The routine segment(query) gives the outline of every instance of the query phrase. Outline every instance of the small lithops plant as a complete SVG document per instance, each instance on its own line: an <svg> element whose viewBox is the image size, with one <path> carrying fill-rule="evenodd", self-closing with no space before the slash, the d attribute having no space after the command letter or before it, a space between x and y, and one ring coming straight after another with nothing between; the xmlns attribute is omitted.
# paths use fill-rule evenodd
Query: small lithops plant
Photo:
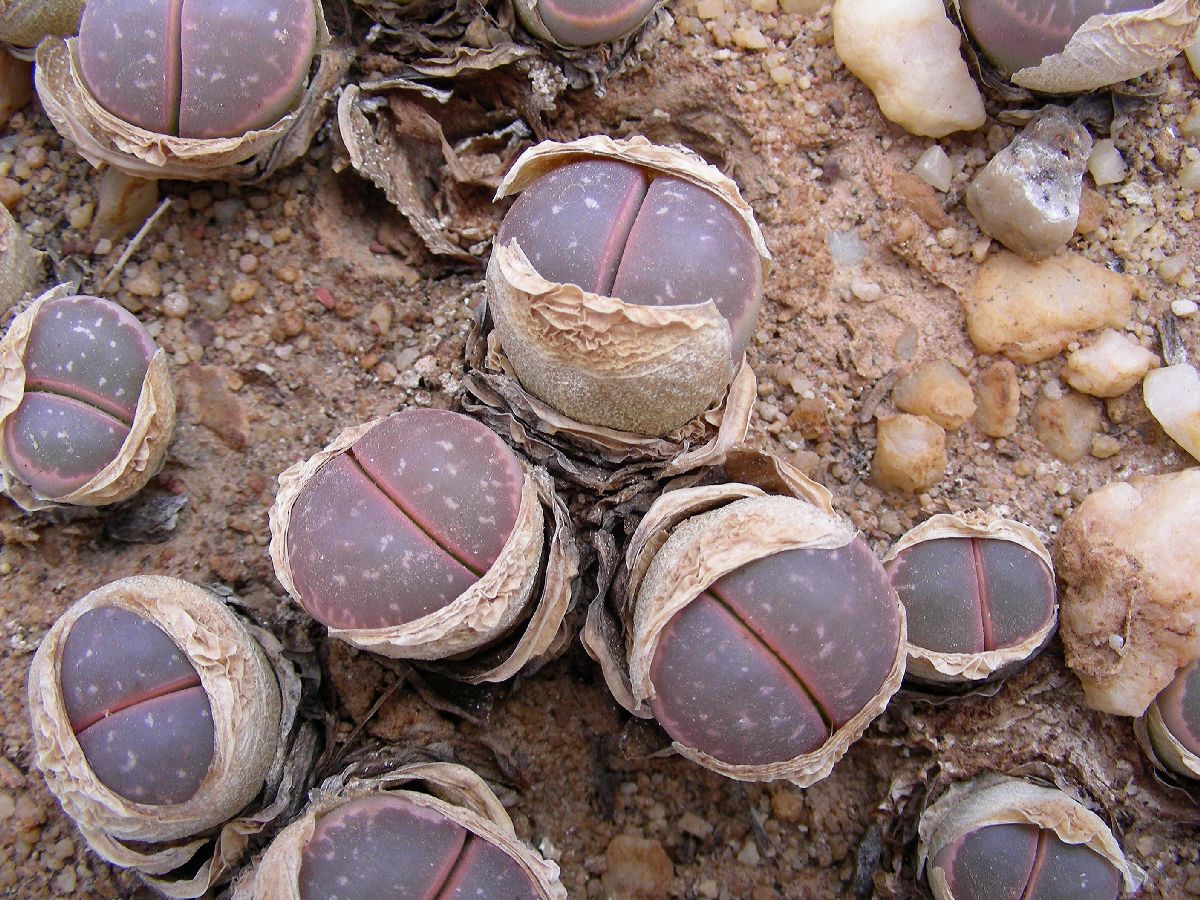
<svg viewBox="0 0 1200 900"><path fill-rule="evenodd" d="M141 489L163 464L175 422L175 404L165 355L141 323L116 303L92 296L66 296L63 288L46 293L16 317L0 344L0 472L6 493L27 510L59 504L98 506L125 500Z"/></svg>
<svg viewBox="0 0 1200 900"><path fill-rule="evenodd" d="M1049 640L1057 624L1056 590L1051 555L1033 528L1011 520L976 512L959 515L939 514L905 534L883 559L892 584L906 609L908 626L908 675L918 680L940 683L964 684L984 680L1009 670L1037 654Z"/></svg>
<svg viewBox="0 0 1200 900"><path fill-rule="evenodd" d="M622 141L596 136L565 144L545 142L524 153L501 185L496 197L521 194L502 223L487 272L489 306L502 349L526 389L561 413L580 422L639 435L662 436L679 429L717 403L744 362L744 352L756 326L769 254L753 215L732 181L691 153L653 145L641 137Z"/></svg>
<svg viewBox="0 0 1200 900"><path fill-rule="evenodd" d="M1137 731L1139 739L1151 760L1160 767L1189 779L1200 780L1200 661L1193 661L1179 670L1173 681L1158 695L1138 723Z"/></svg>
<svg viewBox="0 0 1200 900"><path fill-rule="evenodd" d="M29 703L38 764L50 788L96 852L114 864L137 869L149 881L172 896L196 897L227 876L245 848L245 841L279 813L289 797L273 808L286 767L311 765L311 757L295 751L288 739L293 729L300 692L299 680L274 637L249 627L214 593L174 578L141 576L120 580L91 593L71 607L49 631L36 653L29 678ZM304 791L305 773L292 772L290 790Z"/></svg>
<svg viewBox="0 0 1200 900"><path fill-rule="evenodd" d="M601 666L614 697L633 714L658 721L681 755L727 776L743 780L787 779L803 787L824 777L885 706L903 678L905 651L904 611L879 560L848 523L830 512L827 493L781 462L767 458L743 467L747 477L757 473L771 490L737 481L667 491L649 510L629 541L613 623L599 600L590 610L584 642ZM624 640L611 639L624 626Z"/></svg>
<svg viewBox="0 0 1200 900"><path fill-rule="evenodd" d="M1057 94L1084 93L1134 78L1169 62L1189 45L1195 36L1200 7L1198 0L1062 0L1033 4L1012 0L952 0L967 34L1003 80L1038 93Z"/></svg>
<svg viewBox="0 0 1200 900"><path fill-rule="evenodd" d="M566 48L592 47L612 41L630 34L646 21L659 3L659 0L515 0L513 6L522 25L542 41Z"/></svg>
<svg viewBox="0 0 1200 900"><path fill-rule="evenodd" d="M429 661L455 657L502 643L506 649L470 676L466 667L459 674L480 680L505 679L549 648L567 610L576 561L567 515L547 476L526 465L487 427L466 416L443 410L409 410L344 431L329 447L280 476L280 491L271 513L271 552L277 575L292 596L334 636L381 655Z"/></svg>
<svg viewBox="0 0 1200 900"><path fill-rule="evenodd" d="M1144 873L1126 859L1113 834L1103 820L1065 792L994 774L952 786L939 800L924 811L919 824L919 868L924 870L935 900L989 900L1051 897L1084 900L1113 900L1125 892L1135 892L1144 879Z"/></svg>
<svg viewBox="0 0 1200 900"><path fill-rule="evenodd" d="M261 173L277 144L288 135L287 158L296 159L319 124L315 109L328 85L327 28L318 0L251 0L235 4L202 0L88 0L76 39L46 42L38 50L37 88L48 113L58 129L77 143L81 153L94 163L107 162L143 178L244 178ZM312 62L321 57L321 71L310 80ZM283 164L272 157L271 168Z"/></svg>
<svg viewBox="0 0 1200 900"><path fill-rule="evenodd" d="M0 42L17 48L33 48L46 36L69 36L77 32L85 0L0 0Z"/></svg>
<svg viewBox="0 0 1200 900"><path fill-rule="evenodd" d="M377 778L335 778L318 789L304 813L277 836L253 870L237 882L234 900L375 900L382 897L502 898L516 900L561 900L566 897L555 863L545 860L518 838L508 815L488 785L468 768L446 762L409 765Z"/></svg>

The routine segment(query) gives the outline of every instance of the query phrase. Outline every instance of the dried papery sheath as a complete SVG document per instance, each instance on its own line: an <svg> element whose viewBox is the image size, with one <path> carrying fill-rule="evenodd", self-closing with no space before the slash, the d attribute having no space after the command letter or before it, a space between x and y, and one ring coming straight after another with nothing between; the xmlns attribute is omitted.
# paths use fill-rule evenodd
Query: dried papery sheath
<svg viewBox="0 0 1200 900"><path fill-rule="evenodd" d="M1137 721L1135 729L1139 742L1152 762L1160 768L1192 780L1200 780L1200 661L1193 661L1179 670L1174 679L1153 701L1144 716Z"/></svg>
<svg viewBox="0 0 1200 900"><path fill-rule="evenodd" d="M337 638L380 655L429 662L454 658L438 667L468 681L501 681L549 652L571 604L577 557L568 514L544 471L524 464L490 429L464 415L440 410L409 410L345 430L323 451L284 472L271 517L271 554L278 577L290 594Z"/></svg>
<svg viewBox="0 0 1200 900"><path fill-rule="evenodd" d="M303 815L281 832L253 868L238 880L233 900L316 900L336 895L343 900L376 900L381 897L480 897L531 900L566 900L557 865L544 859L518 838L510 819L494 793L481 778L463 766L447 763L425 763L406 766L377 778L338 777L317 789Z"/></svg>
<svg viewBox="0 0 1200 900"><path fill-rule="evenodd" d="M84 5L84 0L0 0L0 43L19 48L33 48L46 36L67 36L76 34Z"/></svg>
<svg viewBox="0 0 1200 900"><path fill-rule="evenodd" d="M23 299L26 294L33 291L41 279L43 254L33 249L29 237L16 221L6 207L0 206L0 314Z"/></svg>
<svg viewBox="0 0 1200 900"><path fill-rule="evenodd" d="M606 609L603 597L591 606L583 639L618 702L635 715L656 720L670 736L677 753L726 776L743 780L787 779L802 787L822 779L883 709L903 678L905 654L904 612L878 560L849 524L831 513L828 492L780 462L752 451L735 451L725 465L750 481L720 480L720 468L694 486L669 490L648 510L629 542Z"/></svg>
<svg viewBox="0 0 1200 900"><path fill-rule="evenodd" d="M1045 646L1057 624L1057 607L1052 558L1036 532L1025 524L979 512L958 515L940 514L906 533L883 559L893 586L906 608L908 628L907 675L922 681L959 684L985 680L1032 658Z"/></svg>
<svg viewBox="0 0 1200 900"><path fill-rule="evenodd" d="M99 506L124 500L138 492L162 467L173 431L176 407L165 354L136 318L117 305L101 298L71 295L65 286L49 290L16 316L0 344L0 471L4 492L27 511L60 505Z"/></svg>
<svg viewBox="0 0 1200 900"><path fill-rule="evenodd" d="M193 4L181 12L176 4L161 5L164 19L155 29L133 27L152 12L113 0L88 3L79 38L46 41L37 48L36 86L51 121L93 165L109 164L142 179L255 181L302 157L321 123L326 95L345 72L350 55L332 46L319 1L290 0L288 12L260 2L244 5ZM105 19L130 17L124 42L110 47L112 23ZM292 22L287 31L290 42L282 46L269 18L273 13ZM180 69L165 62L182 55L185 63ZM312 58L320 59L316 73L308 78Z"/></svg>
<svg viewBox="0 0 1200 900"><path fill-rule="evenodd" d="M568 418L610 429L658 437L684 427L718 400L742 365L744 350L755 327L769 254L752 212L733 182L691 152L653 145L641 136L621 141L595 135L565 144L545 142L524 153L498 189L497 198L522 194L506 216L496 240L487 276L489 306L501 347L525 388Z"/></svg>
<svg viewBox="0 0 1200 900"><path fill-rule="evenodd" d="M922 814L919 825L918 871L924 871L936 900L969 900L1005 897L1086 897L1090 900L1113 900L1123 893L1137 891L1146 874L1126 859L1111 830L1100 817L1062 791L1003 776L991 775L954 785Z"/></svg>
<svg viewBox="0 0 1200 900"><path fill-rule="evenodd" d="M169 896L195 898L229 878L252 840L304 794L315 754L316 732L297 719L302 690L297 672L272 634L244 621L213 592L174 578L137 575L100 588L73 605L52 627L39 647L29 674L29 701L38 765L51 789L94 850L112 864L135 869L143 879Z"/></svg>
<svg viewBox="0 0 1200 900"><path fill-rule="evenodd" d="M528 457L568 481L601 494L610 494L638 483L670 478L707 466L720 465L728 451L745 440L756 396L756 376L744 360L726 392L707 410L679 430L659 438L592 425L569 418L525 389L503 350L484 306L477 316L467 340L464 408L521 448Z"/></svg>
<svg viewBox="0 0 1200 900"><path fill-rule="evenodd" d="M1167 64L1193 41L1200 18L1200 0L1056 0L1050 3L1030 4L1012 0L952 0L965 33L999 80L1041 94L1081 94L1126 81Z"/></svg>

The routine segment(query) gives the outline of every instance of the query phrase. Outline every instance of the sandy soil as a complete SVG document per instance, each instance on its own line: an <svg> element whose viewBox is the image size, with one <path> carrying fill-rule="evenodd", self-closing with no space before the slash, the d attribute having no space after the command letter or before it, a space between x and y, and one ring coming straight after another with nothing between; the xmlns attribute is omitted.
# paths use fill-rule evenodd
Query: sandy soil
<svg viewBox="0 0 1200 900"><path fill-rule="evenodd" d="M111 538L104 517L59 521L27 516L0 500L0 896L137 897L146 892L88 852L34 769L24 696L26 671L39 639L69 604L93 588L124 575L152 572L229 585L266 616L289 602L270 569L266 520L278 472L321 447L342 428L406 405L453 405L472 305L481 297L481 270L443 265L424 253L380 194L352 173L332 174L335 148L326 133L302 163L257 189L165 183L174 206L125 270L115 299L139 313L171 355L183 406L167 466L150 488L188 498L177 529L162 544L124 543ZM977 357L966 335L959 293L978 268L969 248L980 235L958 198L973 171L1016 132L1003 124L941 142L962 173L948 196L892 186L929 145L883 120L870 93L841 67L833 51L828 16L741 14L773 43L770 51L737 50L722 23L707 28L681 3L677 27L651 64L607 84L605 93L570 93L545 123L552 138L604 132L689 144L739 180L760 219L776 260L751 358L761 380L754 440L797 463L832 489L838 506L881 552L900 533L936 512L983 507L1024 520L1053 538L1059 523L1088 493L1115 478L1180 469L1189 463L1130 396L1108 404L1104 427L1123 444L1117 456L1064 466L1040 445L1027 418L1034 396L1058 375L1063 357L1020 369L1023 406L1021 428L1009 439L989 440L969 425L948 437L950 471L937 487L915 498L882 491L869 482L875 413L891 409L876 384L922 359L948 359L973 378L991 360ZM995 693L944 701L903 693L825 780L804 791L785 785L741 785L677 759L642 758L656 745L616 707L579 645L532 680L457 697L472 720L436 709L406 686L390 695L362 730L355 748L447 742L464 758L505 762L504 791L520 833L559 861L571 897L600 897L609 841L625 833L659 841L672 863L670 897L813 897L921 895L914 871L915 813L929 785L989 770L1057 776L1080 787L1112 823L1130 857L1150 873L1146 896L1200 894L1195 802L1158 782L1134 743L1131 722L1088 711L1056 640L1042 657ZM1147 82L1162 93L1135 110L1115 137L1132 169L1126 183L1102 189L1105 226L1074 248L1134 278L1138 301L1129 330L1153 347L1153 326L1183 292L1156 274L1165 255L1200 259L1194 195L1177 191L1171 174L1183 146L1170 130L1200 98L1196 77L1179 61ZM34 107L16 116L0 140L0 163L26 195L15 211L38 245L79 268L92 291L118 257L69 226L68 213L94 196L97 178ZM315 628L343 740L396 678L392 667L324 639ZM869 252L856 277L882 286L882 300L858 302L827 250L831 232L856 233ZM242 280L256 285L255 297L219 312L219 299ZM166 316L160 299L175 290L188 295L191 310L181 319ZM502 213L480 194L471 213L492 229ZM1184 343L1200 348L1200 319L1184 322ZM766 70L783 66L794 83L778 85ZM1125 225L1139 213L1154 219L1146 231Z"/></svg>

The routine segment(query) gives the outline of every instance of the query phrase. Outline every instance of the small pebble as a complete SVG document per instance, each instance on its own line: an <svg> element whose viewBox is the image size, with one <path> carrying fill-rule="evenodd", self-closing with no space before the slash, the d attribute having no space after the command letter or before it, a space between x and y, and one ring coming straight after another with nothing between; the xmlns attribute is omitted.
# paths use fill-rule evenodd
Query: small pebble
<svg viewBox="0 0 1200 900"><path fill-rule="evenodd" d="M1101 186L1118 183L1124 180L1128 173L1128 166L1112 139L1102 139L1095 143L1088 161L1088 169L1097 185Z"/></svg>
<svg viewBox="0 0 1200 900"><path fill-rule="evenodd" d="M190 309L190 301L186 294L177 291L169 294L162 300L162 309L164 314L170 318L177 319L182 319L186 317Z"/></svg>
<svg viewBox="0 0 1200 900"><path fill-rule="evenodd" d="M1032 412L1032 422L1039 439L1051 454L1065 463L1076 463L1091 452L1094 438L1101 426L1101 410L1099 402L1080 393L1069 392L1057 400L1042 396Z"/></svg>
<svg viewBox="0 0 1200 900"><path fill-rule="evenodd" d="M934 144L925 151L913 167L913 172L933 188L942 192L948 191L952 185L953 173L951 161L943 149L938 145Z"/></svg>
<svg viewBox="0 0 1200 900"><path fill-rule="evenodd" d="M255 280L244 279L236 282L233 286L229 293L229 298L232 303L240 304L245 303L254 298L258 289L258 284Z"/></svg>
<svg viewBox="0 0 1200 900"><path fill-rule="evenodd" d="M253 254L242 254L238 261L238 267L241 272L245 274L252 274L258 269L259 263L258 257Z"/></svg>
<svg viewBox="0 0 1200 900"><path fill-rule="evenodd" d="M1108 459L1120 452L1121 444L1119 440L1109 435L1097 434L1093 439L1090 452L1092 456L1098 459Z"/></svg>
<svg viewBox="0 0 1200 900"><path fill-rule="evenodd" d="M947 465L944 430L931 420L920 416L902 414L878 419L877 444L873 462L873 472L876 482L884 488L912 493L928 490L940 481Z"/></svg>
<svg viewBox="0 0 1200 900"><path fill-rule="evenodd" d="M1173 314L1181 318L1189 318L1195 316L1200 309L1200 305L1195 301L1190 299L1180 299L1172 302L1171 307Z"/></svg>

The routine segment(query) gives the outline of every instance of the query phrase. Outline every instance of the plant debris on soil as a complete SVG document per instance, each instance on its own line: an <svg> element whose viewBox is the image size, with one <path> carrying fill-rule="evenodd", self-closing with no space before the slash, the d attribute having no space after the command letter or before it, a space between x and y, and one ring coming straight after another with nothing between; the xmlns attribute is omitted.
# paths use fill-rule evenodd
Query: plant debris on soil
<svg viewBox="0 0 1200 900"><path fill-rule="evenodd" d="M520 108L510 84L518 69L469 95L481 119L439 118L451 144L467 129L504 135L473 176L442 155L440 135L416 128L394 140L420 144L421 208L437 218L453 254L434 255L386 193L350 166L333 114L302 161L256 186L162 182L169 206L106 294L138 315L167 351L182 406L166 466L147 491L115 510L33 516L0 499L0 896L153 897L148 888L90 854L35 770L24 690L37 642L70 604L98 586L130 574L155 573L231 588L260 619L296 627L297 613L271 571L267 522L278 472L314 453L342 429L405 406L453 407L461 393L465 342L483 291L483 260L505 208L490 201L496 174L539 136L567 140L596 132L689 146L739 182L776 257L749 357L760 381L750 439L829 487L836 507L881 554L899 535L936 513L980 508L1025 522L1053 541L1060 524L1087 495L1110 481L1194 465L1149 416L1137 388L1102 405L1101 451L1068 466L1039 441L1030 412L1040 396L1061 397L1064 355L1018 367L1021 410L1013 435L989 439L972 422L946 435L947 474L916 496L883 490L870 480L877 417L895 412L890 388L921 361L948 360L974 383L999 358L979 355L967 335L963 302L988 245L961 201L971 177L1018 133L991 104L985 129L940 140L955 174L943 195L909 172L931 143L884 120L870 92L841 66L833 49L829 10L787 15L771 0L680 0L648 59L562 85L548 108ZM332 640L308 622L333 714L334 762L384 749L433 748L440 756L473 765L500 790L520 835L558 865L571 897L633 896L622 885L645 884L644 896L698 898L906 897L928 895L915 870L916 819L931 789L985 772L1025 775L1068 786L1111 824L1128 857L1149 872L1144 897L1200 895L1199 807L1193 794L1162 782L1136 745L1132 720L1090 711L1058 642L1003 685L953 698L903 691L826 779L808 788L734 782L661 751L660 735L622 712L578 642L540 673L508 685L462 690ZM1200 86L1182 58L1144 81L1110 124L1129 171L1123 182L1099 187L1084 181L1090 221L1070 249L1131 279L1136 295L1126 333L1158 353L1156 326L1178 299L1197 299L1197 197L1173 177L1189 149L1177 126L1200 105ZM127 244L89 236L100 176L54 130L34 101L0 134L0 195L63 279L97 293ZM438 101L394 91L386 116L438 115ZM385 40L351 68L350 84L387 76ZM1200 317L1181 318L1179 335L1194 357L1200 346ZM363 39L370 25L356 7L351 35ZM457 148L478 163L482 145ZM584 578L581 607L596 588Z"/></svg>

